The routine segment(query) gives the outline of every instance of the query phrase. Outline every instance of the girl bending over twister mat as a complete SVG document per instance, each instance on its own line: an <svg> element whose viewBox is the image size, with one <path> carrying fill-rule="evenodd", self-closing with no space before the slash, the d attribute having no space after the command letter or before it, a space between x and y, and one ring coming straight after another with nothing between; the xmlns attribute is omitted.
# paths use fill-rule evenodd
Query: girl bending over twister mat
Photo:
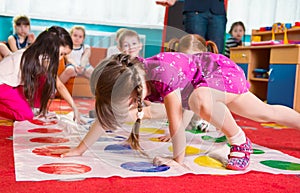
<svg viewBox="0 0 300 193"><path fill-rule="evenodd" d="M39 108L39 115L46 116L48 108L48 101L54 94L56 89L69 104L73 108L74 116L77 120L80 120L79 113L71 96L66 88L57 76L58 67L60 58L69 53L70 53L73 47L72 40L68 32L63 28L56 26L52 26L41 33L31 45L25 49L21 49L6 57L0 62L0 116L14 120L22 121L32 119L34 115L32 110L34 107Z"/></svg>
<svg viewBox="0 0 300 193"><path fill-rule="evenodd" d="M225 56L208 52L186 54L175 52L165 52L146 59L135 58L131 59L129 55L119 54L102 61L95 69L92 75L90 86L96 97L96 110L97 118L84 138L78 146L63 153L60 157L76 156L81 155L107 130L115 129L127 120L130 115L134 115L136 120L131 133L127 141L133 149L143 151L139 143L139 130L143 114L143 101L148 100L152 102L164 103L169 121L169 127L173 148L173 159L159 157L155 157L153 161L155 165L184 165L185 148L186 144L185 131L183 124L183 109L188 109L221 130L226 136L231 147L226 168L234 170L244 170L249 166L250 155L253 151L251 141L246 137L244 132L237 124L231 113L232 112L238 115L260 122L273 122L295 128L300 129L300 114L290 108L279 105L267 105L249 91L249 85L241 68Z"/></svg>

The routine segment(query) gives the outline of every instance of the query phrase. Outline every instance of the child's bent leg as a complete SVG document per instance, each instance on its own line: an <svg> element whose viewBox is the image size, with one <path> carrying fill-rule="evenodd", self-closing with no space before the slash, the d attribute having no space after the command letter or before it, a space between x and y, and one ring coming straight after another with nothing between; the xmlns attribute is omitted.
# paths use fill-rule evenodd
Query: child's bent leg
<svg viewBox="0 0 300 193"><path fill-rule="evenodd" d="M249 92L244 94L243 94L238 97L228 105L231 111L241 116L260 122L273 122L294 128L300 129L300 113L299 113L292 109L288 107L280 105L270 105L263 102L259 99L253 94Z"/></svg>
<svg viewBox="0 0 300 193"><path fill-rule="evenodd" d="M228 157L229 157L228 163L226 167L229 169L239 170L243 170L247 168L250 162L250 154L252 151L252 146L250 140L246 138L245 134L242 130L237 124L231 113L227 107L226 104L234 100L239 95L231 94L231 95L226 93L205 87L201 87L193 91L189 99L189 105L192 110L201 117L207 121L213 124L216 128L220 128L221 130L226 136L231 146L231 152Z"/></svg>
<svg viewBox="0 0 300 193"><path fill-rule="evenodd" d="M78 76L77 75L77 74L75 70L75 67L73 65L69 65L67 66L66 66L65 70L61 73L59 77L63 84L64 82L64 84L72 77Z"/></svg>
<svg viewBox="0 0 300 193"><path fill-rule="evenodd" d="M21 121L25 120L29 120L33 118L33 113L23 94L23 90L21 86L17 87L11 87L7 85L3 84L1 85L0 86L0 92L2 93L0 97L0 115L6 118L13 120Z"/></svg>
<svg viewBox="0 0 300 193"><path fill-rule="evenodd" d="M88 65L84 67L83 74L82 74L85 78L90 79L92 73L94 69L93 66L89 65L91 64L86 64Z"/></svg>

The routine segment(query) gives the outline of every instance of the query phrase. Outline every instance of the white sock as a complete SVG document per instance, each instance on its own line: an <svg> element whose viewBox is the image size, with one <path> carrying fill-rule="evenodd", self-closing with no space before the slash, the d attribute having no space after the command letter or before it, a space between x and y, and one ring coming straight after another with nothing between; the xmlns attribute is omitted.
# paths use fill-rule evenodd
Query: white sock
<svg viewBox="0 0 300 193"><path fill-rule="evenodd" d="M240 128L238 132L238 133L231 137L229 137L227 138L229 142L230 145L240 145L244 143L246 143L246 138L245 134L241 128Z"/></svg>
<svg viewBox="0 0 300 193"><path fill-rule="evenodd" d="M240 144L246 143L246 138L245 134L241 128L240 129L237 134L231 137L229 137L227 138L229 142L230 145L242 145ZM232 156L239 157L243 157L244 155L244 153L236 152L231 152L230 155Z"/></svg>

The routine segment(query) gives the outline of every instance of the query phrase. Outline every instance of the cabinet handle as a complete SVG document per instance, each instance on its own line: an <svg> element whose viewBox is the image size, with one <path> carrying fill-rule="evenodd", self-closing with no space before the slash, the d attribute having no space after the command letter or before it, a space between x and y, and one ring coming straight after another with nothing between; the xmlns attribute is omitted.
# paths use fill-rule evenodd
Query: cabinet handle
<svg viewBox="0 0 300 193"><path fill-rule="evenodd" d="M246 58L246 54L242 54L242 57L245 58Z"/></svg>
<svg viewBox="0 0 300 193"><path fill-rule="evenodd" d="M275 79L271 77L271 74L273 70L273 68L270 68L268 72L269 78L269 82L275 81L273 80Z"/></svg>

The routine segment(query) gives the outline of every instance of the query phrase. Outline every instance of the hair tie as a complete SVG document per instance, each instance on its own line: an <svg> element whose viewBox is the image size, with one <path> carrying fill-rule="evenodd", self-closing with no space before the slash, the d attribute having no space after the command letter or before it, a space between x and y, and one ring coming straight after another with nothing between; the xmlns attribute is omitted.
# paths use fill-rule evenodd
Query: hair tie
<svg viewBox="0 0 300 193"><path fill-rule="evenodd" d="M142 110L141 112L137 112L137 117L138 119L142 119L144 116L144 112Z"/></svg>
<svg viewBox="0 0 300 193"><path fill-rule="evenodd" d="M48 32L49 30L48 26L45 31Z"/></svg>

